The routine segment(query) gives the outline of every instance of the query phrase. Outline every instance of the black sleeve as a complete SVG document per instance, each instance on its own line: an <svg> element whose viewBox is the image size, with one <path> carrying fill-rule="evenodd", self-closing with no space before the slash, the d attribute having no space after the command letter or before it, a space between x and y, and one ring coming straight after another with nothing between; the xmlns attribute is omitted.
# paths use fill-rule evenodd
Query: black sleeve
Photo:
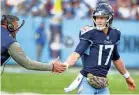
<svg viewBox="0 0 139 95"><path fill-rule="evenodd" d="M118 29L118 34L117 41L117 45L120 40L121 34L121 33Z"/></svg>
<svg viewBox="0 0 139 95"><path fill-rule="evenodd" d="M117 31L118 34L117 39L117 43L115 45L113 52L112 60L115 61L119 59L120 57L118 50L118 44L120 40L121 34L121 33L118 29Z"/></svg>
<svg viewBox="0 0 139 95"><path fill-rule="evenodd" d="M90 45L92 43L86 40L80 39L80 41L75 50L75 52L79 53L80 55L81 57Z"/></svg>
<svg viewBox="0 0 139 95"><path fill-rule="evenodd" d="M115 61L119 59L120 57L117 47L117 43L114 48L113 53L112 60Z"/></svg>

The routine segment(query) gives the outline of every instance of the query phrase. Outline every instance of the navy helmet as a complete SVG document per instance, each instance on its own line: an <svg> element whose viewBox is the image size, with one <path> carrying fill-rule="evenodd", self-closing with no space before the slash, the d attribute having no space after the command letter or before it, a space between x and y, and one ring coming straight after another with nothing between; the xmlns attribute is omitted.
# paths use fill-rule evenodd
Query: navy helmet
<svg viewBox="0 0 139 95"><path fill-rule="evenodd" d="M106 26L104 27L110 27L113 21L114 12L112 8L109 4L105 3L100 3L96 8L93 13L93 17L94 27L95 25L96 29L101 30L103 29L96 26L96 21L95 20L96 16L100 16L105 17L103 16L107 17Z"/></svg>

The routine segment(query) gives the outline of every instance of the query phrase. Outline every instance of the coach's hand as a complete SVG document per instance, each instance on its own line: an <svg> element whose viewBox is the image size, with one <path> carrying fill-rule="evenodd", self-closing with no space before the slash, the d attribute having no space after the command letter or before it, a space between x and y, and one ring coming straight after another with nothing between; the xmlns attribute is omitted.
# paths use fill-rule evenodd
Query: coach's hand
<svg viewBox="0 0 139 95"><path fill-rule="evenodd" d="M128 85L129 90L133 91L134 89L135 91L136 85L134 80L131 76L127 78L126 77L126 81Z"/></svg>
<svg viewBox="0 0 139 95"><path fill-rule="evenodd" d="M53 70L51 70L55 73L61 73L65 71L67 66L66 65L61 63L59 59L59 56L53 63Z"/></svg>

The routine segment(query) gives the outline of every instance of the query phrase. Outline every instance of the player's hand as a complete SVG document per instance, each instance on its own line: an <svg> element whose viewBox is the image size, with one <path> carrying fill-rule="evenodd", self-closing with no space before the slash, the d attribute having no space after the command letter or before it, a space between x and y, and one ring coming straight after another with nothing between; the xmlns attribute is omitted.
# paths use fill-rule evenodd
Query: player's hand
<svg viewBox="0 0 139 95"><path fill-rule="evenodd" d="M133 91L134 89L135 91L136 85L134 80L131 76L127 78L126 77L126 81L128 85L129 90Z"/></svg>
<svg viewBox="0 0 139 95"><path fill-rule="evenodd" d="M53 63L53 71L52 69L53 73L61 73L65 71L67 66L66 65L61 63L59 59L59 56Z"/></svg>

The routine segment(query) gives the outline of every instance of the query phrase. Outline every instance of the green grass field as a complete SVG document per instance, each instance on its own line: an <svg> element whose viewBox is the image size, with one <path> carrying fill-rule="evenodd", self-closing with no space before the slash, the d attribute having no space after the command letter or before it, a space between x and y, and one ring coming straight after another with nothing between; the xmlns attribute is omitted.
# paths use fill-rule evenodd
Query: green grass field
<svg viewBox="0 0 139 95"><path fill-rule="evenodd" d="M4 73L1 78L2 83L1 86L2 87L1 90L5 92L15 93L22 92L29 92L45 94L67 94L64 91L64 87L68 87L71 82L75 79L78 74L77 72L68 72L68 71L66 72L61 74L43 73L9 73L4 72ZM117 76L117 74L115 75L110 75L108 76L109 80L109 86L111 94L139 94L139 76L137 75L132 75L136 82L137 87L135 91L129 91L126 83L123 77L119 74ZM70 93L72 94L76 94L77 90L76 90L72 92Z"/></svg>

